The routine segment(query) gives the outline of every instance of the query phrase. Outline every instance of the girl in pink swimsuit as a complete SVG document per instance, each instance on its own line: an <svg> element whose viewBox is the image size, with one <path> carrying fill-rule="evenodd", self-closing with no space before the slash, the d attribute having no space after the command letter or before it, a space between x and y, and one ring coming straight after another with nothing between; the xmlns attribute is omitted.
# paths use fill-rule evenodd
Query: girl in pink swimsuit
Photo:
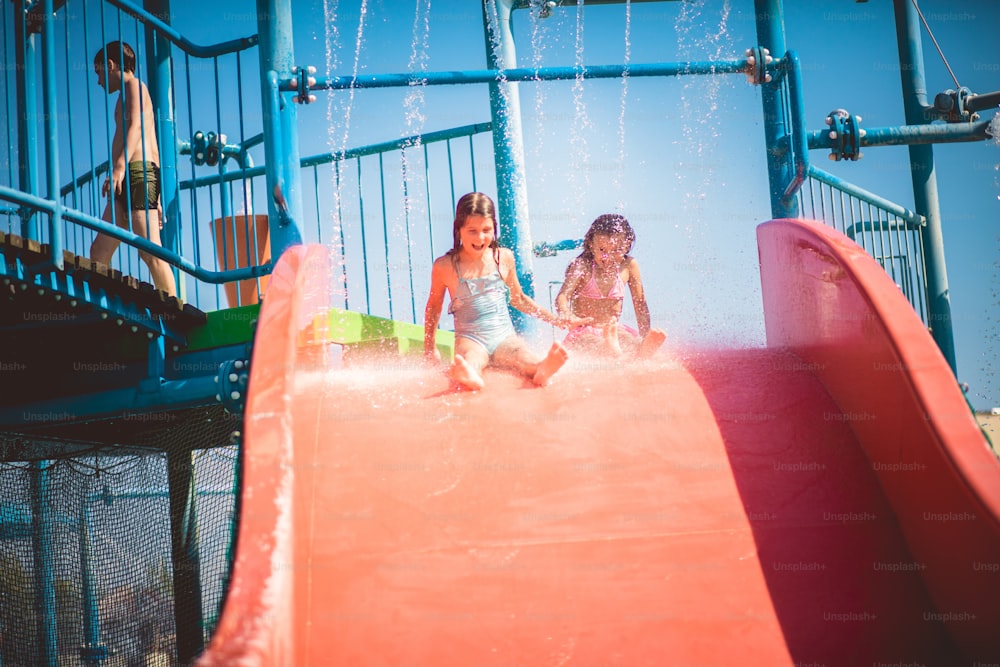
<svg viewBox="0 0 1000 667"><path fill-rule="evenodd" d="M661 330L651 328L649 311L645 297L638 262L628 254L635 240L635 233L625 217L618 214L603 214L593 222L584 238L583 251L567 268L564 282L556 300L557 312L564 316L573 315L583 318L591 318L591 324L576 327L570 331L564 341L566 347L584 349L617 357L627 352L643 357L651 355L664 341L667 335ZM630 292L638 326L638 331L620 323L626 284Z"/></svg>

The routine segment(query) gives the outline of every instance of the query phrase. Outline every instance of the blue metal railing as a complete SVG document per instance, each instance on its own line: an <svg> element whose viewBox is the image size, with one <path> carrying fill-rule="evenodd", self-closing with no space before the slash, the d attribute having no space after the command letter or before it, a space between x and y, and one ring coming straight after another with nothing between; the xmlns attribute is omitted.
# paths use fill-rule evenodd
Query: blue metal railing
<svg viewBox="0 0 1000 667"><path fill-rule="evenodd" d="M312 155L301 159L305 197L313 198L301 223L305 240L325 243L333 247L338 257L342 282L338 290L343 308L415 322L422 318L422 305L417 300L425 298L432 260L442 251L441 241L450 241L457 186L463 191L477 188L477 152L491 150L491 123L478 123L440 131L429 132L346 150ZM332 201L324 201L328 183ZM419 225L426 225L426 233L418 233ZM458 171L456 161L462 159L464 166ZM329 211L330 219L325 222L323 210Z"/></svg>
<svg viewBox="0 0 1000 667"><path fill-rule="evenodd" d="M218 156L217 163L188 153L193 178L204 169L225 170L226 158L235 157L241 165L251 164L248 151L259 143L259 136L246 138L246 108L259 109L259 97L242 90L241 52L256 45L256 35L202 47L189 41L167 23L169 15L146 10L123 0L89 0L73 4L74 22L55 15L69 11L57 0L52 6L34 5L22 18L3 10L3 23L13 22L22 34L41 31L46 52L40 57L28 53L29 60L40 60L45 73L46 92L41 109L33 113L29 105L17 127L3 127L8 163L23 165L17 182L0 180L0 199L14 206L3 207L6 219L0 221L0 229L47 244L50 266L61 269L63 247L79 256L88 257L90 244L98 231L122 242L111 267L148 281L149 275L137 254L140 250L175 266L180 298L207 310L223 305L215 287L215 298L210 298L211 286L267 274L269 266L256 261L237 269L215 250L216 242L232 247L234 236L222 225L224 237L218 240L211 225L197 224L198 220L232 217L229 192L219 187L215 193L191 189L182 204L177 177L177 156L198 130L236 134L246 145ZM91 90L95 78L79 76L81 69L90 76L94 54L115 39L130 43L136 55L135 73L153 95L157 127L142 127L142 155L127 156L128 160L147 159L148 134L155 131L160 146L163 220L162 245L140 238L111 221L100 220L106 202L100 191L100 176L108 174L109 164L97 157L111 153L114 95L108 96L104 115L94 113ZM21 97L34 99L33 82L18 67L6 70L3 105L10 106L10 90L17 88ZM238 109L234 128L222 128L222 101ZM43 160L37 160L33 142L20 141L25 134L41 134L45 136ZM4 60L19 45L10 43L6 27L3 40ZM172 102L190 112L175 122ZM170 77L175 74L185 85L173 86ZM43 183L49 194L44 195L34 183ZM231 73L234 61L237 74L233 87ZM48 218L48 225L37 225L40 218ZM125 187L126 206L131 193ZM62 52L57 60L49 52Z"/></svg>
<svg viewBox="0 0 1000 667"><path fill-rule="evenodd" d="M790 51L775 66L775 80L782 98L784 135L778 138L775 154L789 165L790 181L781 191L780 205L802 217L823 221L851 238L877 261L900 288L924 323L929 323L927 270L921 230L927 224L923 216L819 169L810 163L808 152L811 148L828 147L839 160L844 149L834 132L807 133L804 122L804 110L799 61L794 51ZM909 133L875 131L878 143L902 142L910 138ZM856 151L869 134L856 131L849 144ZM973 134L979 130L966 128L959 135ZM847 157L856 160L857 153Z"/></svg>
<svg viewBox="0 0 1000 667"><path fill-rule="evenodd" d="M823 221L848 236L873 257L900 288L924 323L928 324L927 280L921 229L926 223L922 216L820 170L810 166L803 187L797 191L801 216Z"/></svg>

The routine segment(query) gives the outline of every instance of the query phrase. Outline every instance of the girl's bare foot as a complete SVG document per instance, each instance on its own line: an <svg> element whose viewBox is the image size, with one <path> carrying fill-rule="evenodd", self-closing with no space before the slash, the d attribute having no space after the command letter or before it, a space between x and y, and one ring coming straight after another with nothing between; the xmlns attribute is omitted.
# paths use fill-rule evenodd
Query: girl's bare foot
<svg viewBox="0 0 1000 667"><path fill-rule="evenodd" d="M551 347L546 357L540 362L532 379L535 384L541 386L546 385L552 376L564 365L568 358L568 354L565 348L559 342L554 342Z"/></svg>
<svg viewBox="0 0 1000 667"><path fill-rule="evenodd" d="M653 355L665 341L666 337L665 332L659 329L651 329L642 341L637 352L637 358L647 358Z"/></svg>
<svg viewBox="0 0 1000 667"><path fill-rule="evenodd" d="M620 357L623 353L619 338L618 317L612 317L604 327L604 341L611 356L616 357Z"/></svg>
<svg viewBox="0 0 1000 667"><path fill-rule="evenodd" d="M478 371L473 365L468 363L460 354L455 354L454 361L451 368L450 377L456 382L466 388L473 390L482 390L486 384Z"/></svg>

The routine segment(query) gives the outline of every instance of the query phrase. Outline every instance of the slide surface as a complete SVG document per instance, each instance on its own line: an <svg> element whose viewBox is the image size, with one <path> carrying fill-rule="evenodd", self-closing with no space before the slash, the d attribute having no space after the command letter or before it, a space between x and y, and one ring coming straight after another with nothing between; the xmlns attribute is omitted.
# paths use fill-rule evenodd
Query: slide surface
<svg viewBox="0 0 1000 667"><path fill-rule="evenodd" d="M845 238L803 221L774 221L759 228L768 349L670 351L639 365L574 356L549 387L537 388L505 371L488 372L482 392L455 392L441 372L391 357L342 368L331 350L303 343L302 333L329 301L324 286L333 284L325 248L301 246L286 253L276 267L258 325L246 419L243 485L234 570L222 618L200 665L765 665L911 663L955 665L997 657L1000 468L969 412L950 372L911 308L906 321L885 274L872 273ZM855 360L855 333L866 338L861 354L904 355L896 361ZM823 302L841 308L832 324Z"/></svg>

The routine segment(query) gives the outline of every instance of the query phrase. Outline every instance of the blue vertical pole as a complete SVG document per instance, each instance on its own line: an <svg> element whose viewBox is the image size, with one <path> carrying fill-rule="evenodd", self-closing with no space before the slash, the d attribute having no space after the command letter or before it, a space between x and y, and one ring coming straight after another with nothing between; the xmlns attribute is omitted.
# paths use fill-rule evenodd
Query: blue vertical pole
<svg viewBox="0 0 1000 667"><path fill-rule="evenodd" d="M43 667L58 667L56 604L53 565L52 523L49 487L49 462L44 461L31 463L31 494L33 517L32 525L35 607L35 618L38 640L38 666Z"/></svg>
<svg viewBox="0 0 1000 667"><path fill-rule="evenodd" d="M492 80L489 87L497 186L497 210L501 243L512 250L518 271L518 278L526 294L533 298L535 293L531 236L529 224L520 105L517 84ZM492 71L516 68L516 56L511 28L513 0L488 0L483 3L484 24L488 66ZM518 311L513 311L514 324L521 333L529 334L534 331L534 320L528 318Z"/></svg>
<svg viewBox="0 0 1000 667"><path fill-rule="evenodd" d="M179 224L179 201L178 153L171 67L171 45L168 39L148 26L146 30L147 74L148 87L152 101L155 121L155 129L160 155L160 171L161 201L163 212L163 228L161 234L161 246L180 255ZM171 22L170 0L145 0L144 8L167 24ZM177 297L186 301L185 281L180 279L179 271L173 269L178 290ZM197 236L197 229L190 232Z"/></svg>
<svg viewBox="0 0 1000 667"><path fill-rule="evenodd" d="M79 529L82 609L83 621L83 644L80 651L80 658L85 664L100 665L108 658L107 648L101 640L98 599L93 573L89 498L84 497L81 504L81 517Z"/></svg>
<svg viewBox="0 0 1000 667"><path fill-rule="evenodd" d="M55 24L53 0L43 0L44 18L42 26L42 71L47 191L49 198L57 202L60 200L58 144L58 131L56 105L57 95L56 88L57 84L55 50ZM54 213L50 214L48 243L55 267L61 270L63 266L62 215L58 204Z"/></svg>
<svg viewBox="0 0 1000 667"><path fill-rule="evenodd" d="M791 197L786 200L783 196L784 190L794 177L794 170L791 151L779 155L774 147L781 145L777 140L789 130L784 123L787 113L779 81L761 83L766 153L768 170L772 218L793 218L798 216L798 197ZM758 45L768 49L773 57L782 58L786 51L781 0L754 0Z"/></svg>
<svg viewBox="0 0 1000 667"><path fill-rule="evenodd" d="M37 106L35 84L38 80L36 61L36 35L27 33L27 4L26 0L14 0L15 51L15 72L18 113L18 160L19 190L38 196L37 177ZM22 206L21 213L21 235L26 238L38 239L37 219L34 210Z"/></svg>
<svg viewBox="0 0 1000 667"><path fill-rule="evenodd" d="M294 61L292 30L291 0L257 0L258 42L260 64L266 175L272 256L276 261L288 247L302 242L298 225L302 219L301 185L299 171L299 151L295 104L286 96L282 96L277 89L279 79L291 77ZM273 197L276 187L280 187L288 209L288 216L281 216Z"/></svg>
<svg viewBox="0 0 1000 667"><path fill-rule="evenodd" d="M173 567L174 607L176 634L177 658L182 665L189 665L204 649L202 590L200 575L200 558L197 529L195 468L191 451L174 448L167 452L170 518L171 524L171 550Z"/></svg>
<svg viewBox="0 0 1000 667"><path fill-rule="evenodd" d="M909 152L915 211L925 217L927 223L921 230L924 252L928 294L928 322L932 335L953 371L957 372L948 284L945 262L941 221L932 145L909 145ZM932 119L925 113L927 106L919 18L911 0L894 0L894 9L906 125L926 124Z"/></svg>

